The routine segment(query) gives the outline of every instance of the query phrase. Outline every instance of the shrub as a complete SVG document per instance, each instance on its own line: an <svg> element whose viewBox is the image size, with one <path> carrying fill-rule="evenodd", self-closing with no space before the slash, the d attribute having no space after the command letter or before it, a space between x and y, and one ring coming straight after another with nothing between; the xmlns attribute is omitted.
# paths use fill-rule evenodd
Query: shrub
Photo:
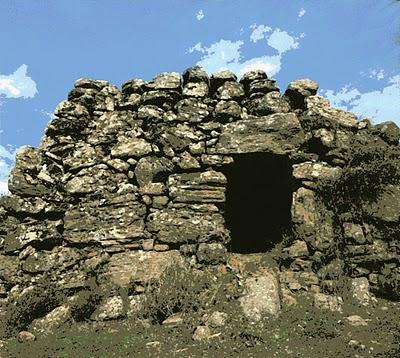
<svg viewBox="0 0 400 358"><path fill-rule="evenodd" d="M346 163L338 176L319 180L316 186L316 193L321 205L323 205L331 212L334 229L335 245L324 253L329 259L342 256L344 246L342 226L343 221L352 221L362 224L371 220L364 213L365 204L374 202L387 185L400 185L400 147L384 145L374 143L366 145L355 140L346 152ZM393 240L399 237L400 229L397 224L393 227L380 224L381 230L386 240ZM397 283L389 274L382 286L389 288L391 292L398 292Z"/></svg>
<svg viewBox="0 0 400 358"><path fill-rule="evenodd" d="M9 302L5 309L5 313L0 326L0 336L9 336L20 330L26 329L29 324L36 318L42 317L55 308L63 303L65 296L57 290L56 284L50 280L45 280L33 286L31 286L21 293L13 302Z"/></svg>
<svg viewBox="0 0 400 358"><path fill-rule="evenodd" d="M205 273L197 272L189 268L171 266L165 270L159 279L151 281L147 286L146 293L146 298L144 302L143 316L150 319L154 323L160 323L169 316L174 313L181 312L185 315L204 309L206 304L205 293L211 286L212 279Z"/></svg>
<svg viewBox="0 0 400 358"><path fill-rule="evenodd" d="M363 220L362 205L363 201L374 201L382 191L383 187L389 184L396 185L400 184L400 147L386 146L375 144L365 145L356 141L354 141L346 153L346 164L338 177L321 180L317 183L316 192L328 207L338 215L349 211L354 219Z"/></svg>
<svg viewBox="0 0 400 358"><path fill-rule="evenodd" d="M75 321L83 321L87 319L95 310L97 306L100 302L102 297L100 290L83 289L85 290L80 291L74 296L74 300L71 303L71 314Z"/></svg>
<svg viewBox="0 0 400 358"><path fill-rule="evenodd" d="M400 300L400 267L395 268L391 268L385 265L379 278L379 285L383 292L388 292L388 298L394 300Z"/></svg>

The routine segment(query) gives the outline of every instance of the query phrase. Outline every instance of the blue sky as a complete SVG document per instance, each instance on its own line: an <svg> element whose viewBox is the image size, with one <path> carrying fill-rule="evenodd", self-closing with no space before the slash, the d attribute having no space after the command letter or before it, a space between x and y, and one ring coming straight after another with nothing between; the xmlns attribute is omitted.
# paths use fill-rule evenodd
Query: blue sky
<svg viewBox="0 0 400 358"><path fill-rule="evenodd" d="M283 92L290 81L301 78L313 78L320 86L319 94L329 99L332 106L352 111L361 118L368 117L376 123L393 119L400 127L400 43L395 40L400 31L400 3L392 0L212 0L208 1L170 0L0 0L0 147L0 192L7 192L7 177L13 165L16 152L21 145L37 146L57 104L66 98L76 79L83 77L105 79L118 86L130 78L150 79L160 72L169 71L183 72L185 68L198 64L204 67L209 74L222 69L230 69L239 76L248 69L262 68L276 81Z"/></svg>

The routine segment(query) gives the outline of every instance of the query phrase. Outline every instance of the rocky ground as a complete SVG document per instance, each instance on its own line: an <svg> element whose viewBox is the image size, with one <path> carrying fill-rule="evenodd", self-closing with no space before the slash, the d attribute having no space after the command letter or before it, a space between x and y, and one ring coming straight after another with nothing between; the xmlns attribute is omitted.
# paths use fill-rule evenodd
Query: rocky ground
<svg viewBox="0 0 400 358"><path fill-rule="evenodd" d="M311 307L298 306L285 309L277 319L269 319L257 324L247 324L240 320L233 311L224 315L215 310L213 317L218 321L194 327L180 322L158 325L147 325L137 322L113 323L109 322L100 325L80 324L33 341L19 342L18 337L2 343L1 357L78 357L82 356L103 357L206 357L218 355L224 357L320 357L399 357L399 325L400 305L387 301L379 301L380 308L364 313L362 318L358 315L344 315L318 312Z"/></svg>
<svg viewBox="0 0 400 358"><path fill-rule="evenodd" d="M131 314L125 321L104 320L100 321L67 322L49 333L43 334L23 331L8 339L1 341L0 357L85 357L209 357L213 356L232 357L400 357L400 303L381 298L375 298L371 292L368 297L354 297L343 291L330 296L297 287L294 281L290 282L291 292L285 292L280 278L279 290L275 290L274 267L266 256L249 259L249 255L233 255L223 270L221 265L199 276L169 272L158 284L146 288L146 298L136 316Z"/></svg>

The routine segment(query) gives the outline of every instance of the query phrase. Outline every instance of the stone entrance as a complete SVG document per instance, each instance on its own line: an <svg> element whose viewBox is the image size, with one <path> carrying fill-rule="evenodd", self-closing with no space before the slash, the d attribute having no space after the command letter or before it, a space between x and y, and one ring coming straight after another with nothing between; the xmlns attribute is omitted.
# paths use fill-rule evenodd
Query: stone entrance
<svg viewBox="0 0 400 358"><path fill-rule="evenodd" d="M282 230L290 225L291 217L290 211L292 199L292 169L287 157L265 153L238 154L234 159L234 163L224 170L228 182L226 194L225 213L226 224L231 233L231 244L230 251L237 253L248 253L265 252L273 248L282 238Z"/></svg>

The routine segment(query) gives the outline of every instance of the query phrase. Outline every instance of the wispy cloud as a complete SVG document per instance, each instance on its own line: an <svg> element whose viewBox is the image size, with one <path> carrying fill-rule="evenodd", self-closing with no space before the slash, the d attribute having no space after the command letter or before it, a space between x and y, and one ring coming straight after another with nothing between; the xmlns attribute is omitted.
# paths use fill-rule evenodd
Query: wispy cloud
<svg viewBox="0 0 400 358"><path fill-rule="evenodd" d="M27 65L23 64L13 73L9 75L0 75L0 96L2 95L8 98L21 98L19 97L28 98L32 98L38 93L36 84L31 77L27 76Z"/></svg>
<svg viewBox="0 0 400 358"><path fill-rule="evenodd" d="M353 88L349 85L345 86L338 91L328 90L321 90L320 93L329 100L332 106L353 112L360 117L367 117L372 119L376 122L388 121L390 120L395 122L400 126L400 74L390 78L387 82L386 86L381 89L362 93L357 88Z"/></svg>
<svg viewBox="0 0 400 358"><path fill-rule="evenodd" d="M303 8L301 8L298 14L299 19L300 18L304 16L306 12L307 11Z"/></svg>
<svg viewBox="0 0 400 358"><path fill-rule="evenodd" d="M39 109L35 109L36 112L38 112L47 117L50 119L52 119L54 116L54 112L50 112L43 109L37 110Z"/></svg>
<svg viewBox="0 0 400 358"><path fill-rule="evenodd" d="M264 34L273 30L265 25L252 25L253 32L250 36L250 42L260 41L261 37L265 38L268 46L278 53L274 55L263 55L244 60L242 57L242 47L245 42L240 40L236 41L222 39L212 44L208 47L202 45L200 41L188 50L190 54L196 51L204 54L196 64L203 67L209 74L228 69L240 76L246 72L252 70L259 69L263 70L271 77L280 71L282 64L283 54L288 51L299 47L298 39L305 36L294 37L288 34L288 33L277 28L268 37Z"/></svg>
<svg viewBox="0 0 400 358"><path fill-rule="evenodd" d="M204 53L205 51L205 50L202 46L201 42L199 42L192 47L188 49L188 53L194 53L192 52L196 51Z"/></svg>
<svg viewBox="0 0 400 358"><path fill-rule="evenodd" d="M0 158L8 159L9 160L14 161L16 152L17 152L17 149L13 148L12 146L8 146L8 149L5 147L1 145L0 146Z"/></svg>
<svg viewBox="0 0 400 358"><path fill-rule="evenodd" d="M381 80L385 78L386 76L384 69L374 68L373 69L369 69L367 73L363 72L360 72L361 75L366 76L372 79L379 80Z"/></svg>
<svg viewBox="0 0 400 358"><path fill-rule="evenodd" d="M249 27L253 29L253 30L251 34L250 35L250 40L255 43L256 42L265 38L265 33L271 31L272 29L273 28L263 25L258 25L254 24Z"/></svg>
<svg viewBox="0 0 400 358"><path fill-rule="evenodd" d="M204 17L205 16L204 13L202 9L201 9L196 13L196 17L198 21L202 20Z"/></svg>

